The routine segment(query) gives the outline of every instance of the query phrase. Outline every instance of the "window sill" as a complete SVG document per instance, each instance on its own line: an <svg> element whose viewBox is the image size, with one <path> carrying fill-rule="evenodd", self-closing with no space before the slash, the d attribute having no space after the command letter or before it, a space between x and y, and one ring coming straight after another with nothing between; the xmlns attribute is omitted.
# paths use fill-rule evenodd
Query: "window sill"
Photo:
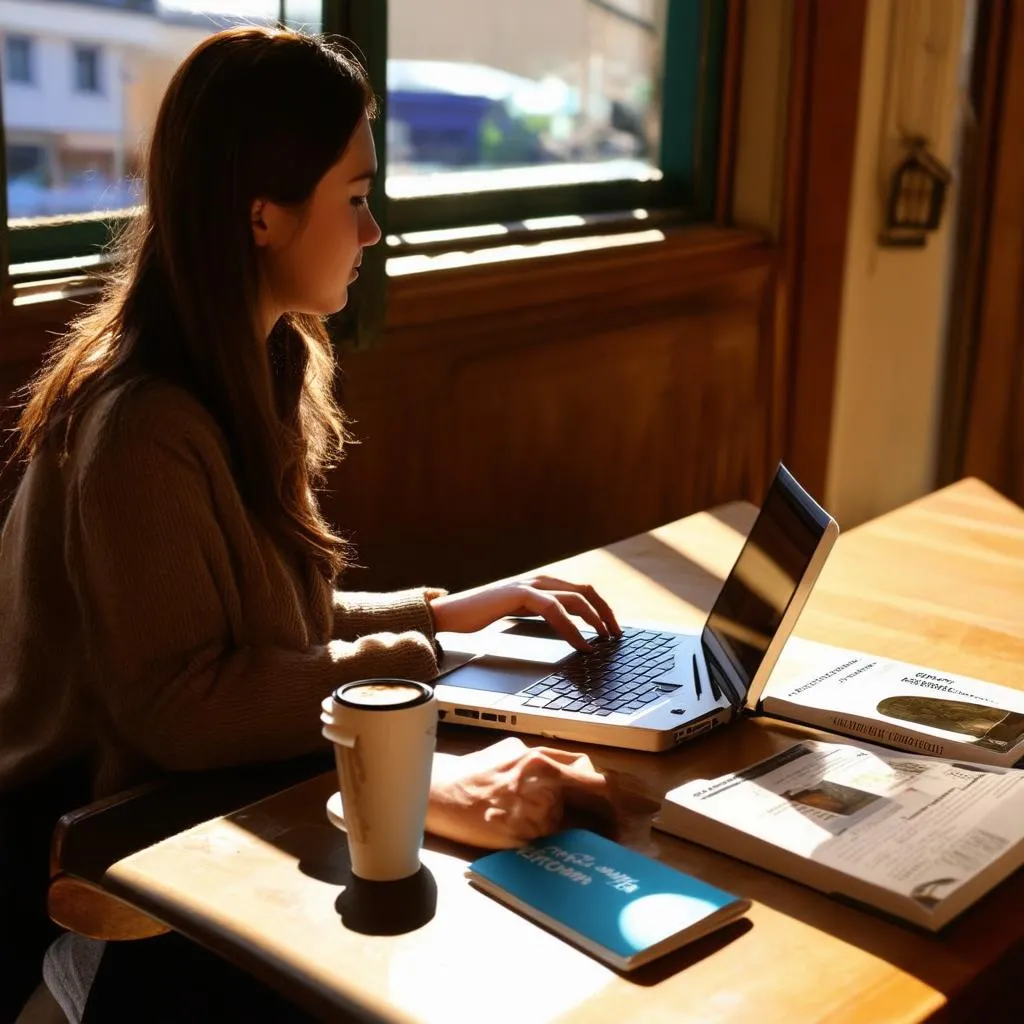
<svg viewBox="0 0 1024 1024"><path fill-rule="evenodd" d="M726 273L768 266L775 252L771 238L763 231L702 225L665 227L606 236L603 245L594 234L550 242L472 250L461 254L449 249L437 255L431 269L402 275L389 274L387 331L424 324L508 314L517 309L566 304L590 298L598 302L614 301L617 307L644 307L711 285ZM580 243L573 252L572 242Z"/></svg>
<svg viewBox="0 0 1024 1024"><path fill-rule="evenodd" d="M763 231L702 225L676 226L652 218L650 228L634 222L632 230L580 233L579 226L540 232L540 237L508 234L495 243L454 249L438 243L419 246L412 252L389 258L387 330L506 313L517 308L562 304L592 296L603 301L615 292L617 305L640 306L696 290L727 272L767 265L771 258L772 242ZM78 273L49 278L14 280L9 286L0 317L5 340L0 352L0 361L37 358L58 332L100 293L101 283L96 277Z"/></svg>

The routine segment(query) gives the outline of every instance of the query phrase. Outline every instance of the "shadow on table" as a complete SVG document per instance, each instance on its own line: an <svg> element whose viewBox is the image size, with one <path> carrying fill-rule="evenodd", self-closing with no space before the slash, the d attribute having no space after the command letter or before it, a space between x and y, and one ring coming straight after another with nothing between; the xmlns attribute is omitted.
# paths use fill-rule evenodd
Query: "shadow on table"
<svg viewBox="0 0 1024 1024"><path fill-rule="evenodd" d="M645 987L650 987L658 984L666 979L683 971L715 954L753 929L753 923L744 917L729 923L704 937L621 976L626 980Z"/></svg>
<svg viewBox="0 0 1024 1024"><path fill-rule="evenodd" d="M325 804L336 787L336 776L330 772L277 796L264 804L242 809L229 816L229 820L295 858L300 872L325 884L343 888L334 904L345 927L366 935L396 935L416 930L430 921L436 912L437 884L431 872L424 866L413 877L393 882L373 882L360 879L352 874L346 835L327 820ZM289 803L291 825L283 830L276 826L277 817L267 805L283 798Z"/></svg>
<svg viewBox="0 0 1024 1024"><path fill-rule="evenodd" d="M361 934L382 936L404 934L422 927L435 916L437 900L437 883L426 865L410 878L392 882L366 881L352 876L334 904L345 927Z"/></svg>

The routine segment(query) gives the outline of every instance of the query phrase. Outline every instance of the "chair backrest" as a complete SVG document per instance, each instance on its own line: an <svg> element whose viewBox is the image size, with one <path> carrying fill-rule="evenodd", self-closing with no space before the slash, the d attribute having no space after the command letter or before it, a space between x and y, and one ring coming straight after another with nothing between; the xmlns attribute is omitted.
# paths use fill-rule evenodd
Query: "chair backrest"
<svg viewBox="0 0 1024 1024"><path fill-rule="evenodd" d="M47 892L49 881L49 848L54 827L63 814L89 799L90 776L84 763L74 762L62 766L46 776L11 791L0 793L0 966L0 1023L14 1020L25 1002L41 980L42 957L48 945L60 933L47 914Z"/></svg>

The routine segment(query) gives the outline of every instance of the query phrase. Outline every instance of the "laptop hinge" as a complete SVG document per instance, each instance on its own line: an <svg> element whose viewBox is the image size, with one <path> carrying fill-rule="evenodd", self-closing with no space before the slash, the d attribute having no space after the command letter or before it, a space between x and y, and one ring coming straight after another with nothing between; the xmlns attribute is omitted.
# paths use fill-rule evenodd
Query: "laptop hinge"
<svg viewBox="0 0 1024 1024"><path fill-rule="evenodd" d="M720 664L710 645L704 644L705 659L710 672L714 674L716 684L725 692L734 711L739 712L742 708L744 701L730 680Z"/></svg>

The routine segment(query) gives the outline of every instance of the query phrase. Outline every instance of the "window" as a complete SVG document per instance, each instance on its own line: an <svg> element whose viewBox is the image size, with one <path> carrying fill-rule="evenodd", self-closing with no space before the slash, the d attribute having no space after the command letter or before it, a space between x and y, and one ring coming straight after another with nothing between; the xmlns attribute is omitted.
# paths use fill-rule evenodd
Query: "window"
<svg viewBox="0 0 1024 1024"><path fill-rule="evenodd" d="M33 41L29 36L10 35L5 38L4 52L5 72L5 78L8 83L33 84L34 80L33 59Z"/></svg>
<svg viewBox="0 0 1024 1024"><path fill-rule="evenodd" d="M6 89L2 98L6 177L2 183L5 206L10 272L14 278L52 277L56 270L96 263L119 220L141 200L140 176L147 137L162 93L180 61L206 36L220 28L241 22L273 23L279 12L278 0L76 0L6 0L0 7L0 33L5 33L5 86L11 79L10 41L24 37L23 28L40 21L39 9L51 5L45 38L30 40L40 59L35 90Z"/></svg>
<svg viewBox="0 0 1024 1024"><path fill-rule="evenodd" d="M102 92L101 83L101 51L96 46L74 46L74 78L76 91L82 93L98 93Z"/></svg>
<svg viewBox="0 0 1024 1024"><path fill-rule="evenodd" d="M709 196L703 177L712 169L694 139L706 99L717 98L718 89L702 87L717 76L723 31L723 4L698 0L521 0L514 4L482 4L474 0L447 0L427 6L415 0L389 0L387 15L386 191L389 229L413 231L497 221L669 206L706 214Z"/></svg>
<svg viewBox="0 0 1024 1024"><path fill-rule="evenodd" d="M72 54L70 84L54 74L30 96L8 89L3 96L6 218L12 276L21 279L46 260L98 259L114 221L139 201L142 156L158 102L176 66L205 35L232 24L277 23L347 36L362 53L386 110L374 127L384 175L372 202L388 239L363 261L357 320L380 319L386 273L406 272L402 261L455 237L483 247L514 236L528 242L554 234L593 232L593 223L664 212L678 219L707 219L713 208L725 0L374 0L7 0L0 8L0 31L5 34L5 82L33 80L33 47L24 30L38 20L38 7L53 3L55 16L41 45ZM92 97L80 125L63 123L84 96ZM81 18L57 19L57 10L81 6ZM89 38L75 38L78 25Z"/></svg>
<svg viewBox="0 0 1024 1024"><path fill-rule="evenodd" d="M658 161L666 5L655 0L522 0L518 4L482 5L472 0L454 0L428 8L415 0L390 0L387 81L387 192L394 197L437 195L595 181L660 179Z"/></svg>

